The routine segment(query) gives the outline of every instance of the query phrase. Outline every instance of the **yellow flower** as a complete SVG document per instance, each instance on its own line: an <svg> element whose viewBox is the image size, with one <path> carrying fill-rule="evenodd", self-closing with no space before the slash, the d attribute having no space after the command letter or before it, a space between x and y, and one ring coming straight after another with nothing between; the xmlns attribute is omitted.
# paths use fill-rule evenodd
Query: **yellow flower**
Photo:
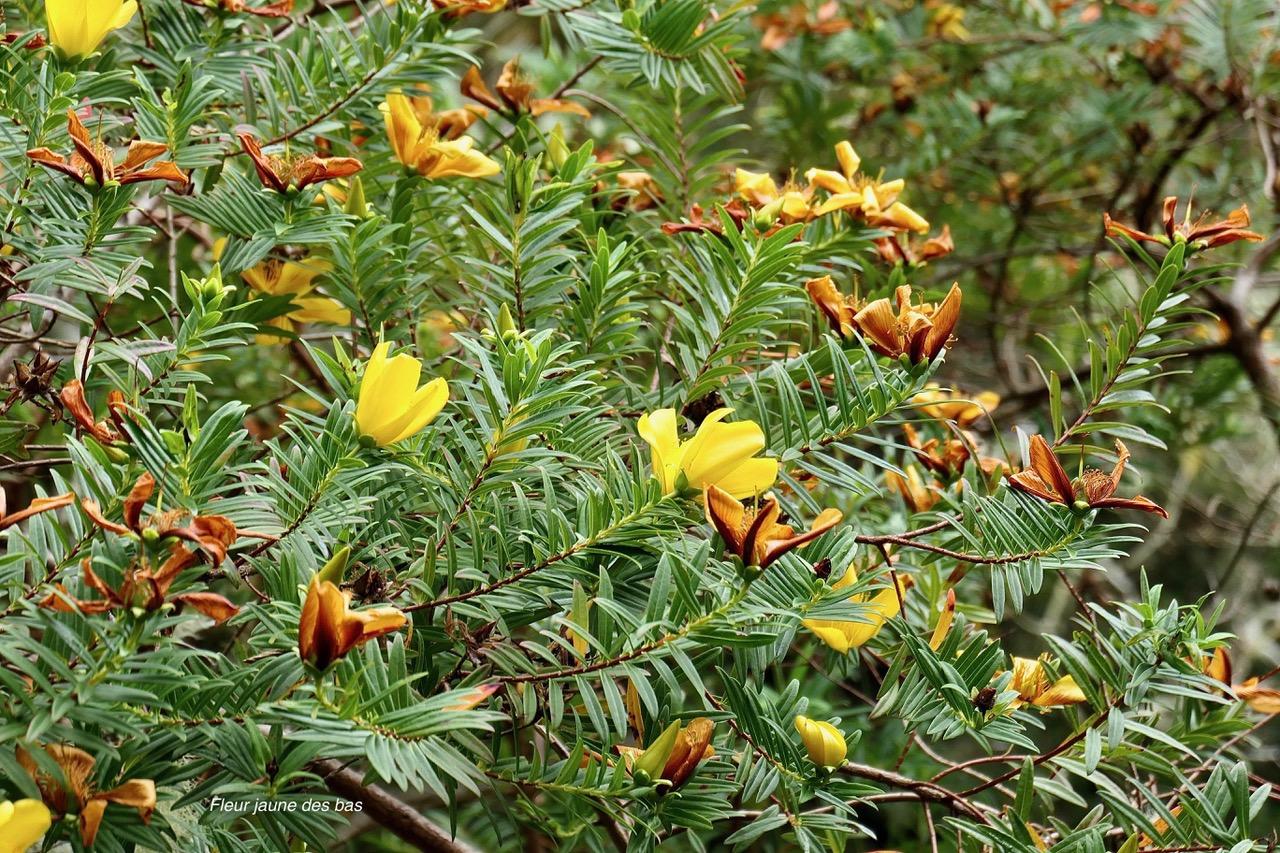
<svg viewBox="0 0 1280 853"><path fill-rule="evenodd" d="M811 760L820 767L834 767L842 764L847 753L847 746L845 738L837 728L828 722L810 719L802 715L797 715L793 721Z"/></svg>
<svg viewBox="0 0 1280 853"><path fill-rule="evenodd" d="M1050 685L1041 659L1032 659L1013 657L1013 675L1009 688L1018 692L1019 696L1011 706L1015 708L1027 703L1043 708L1086 702L1086 697L1072 677L1067 674Z"/></svg>
<svg viewBox="0 0 1280 853"><path fill-rule="evenodd" d="M898 578L898 590L888 586L873 594L869 593L851 596L849 602L870 605L861 621L810 619L802 620L802 624L835 651L842 654L864 645L874 637L888 620L897 616L900 611L900 600L910 585L910 578ZM857 570L851 565L843 576L832 585L832 589L842 589L853 585L857 579Z"/></svg>
<svg viewBox="0 0 1280 853"><path fill-rule="evenodd" d="M474 140L463 135L455 139L442 139L440 125L431 122L431 114L424 115L414 100L397 90L389 94L380 108L383 113L388 138L395 156L401 164L427 178L462 177L481 178L500 173L500 166L480 151L473 150Z"/></svg>
<svg viewBox="0 0 1280 853"><path fill-rule="evenodd" d="M735 190L741 198L754 207L760 209L766 209L784 224L808 221L813 215L810 202L811 189L802 191L788 183L780 190L771 176L766 173L754 173L738 168L735 173Z"/></svg>
<svg viewBox="0 0 1280 853"><path fill-rule="evenodd" d="M48 830L52 824L51 812L41 801L32 799L23 799L16 802L4 801L0 802L0 853L21 853L36 843Z"/></svg>
<svg viewBox="0 0 1280 853"><path fill-rule="evenodd" d="M443 408L448 399L448 387L444 378L436 378L419 388L422 363L408 354L399 354L389 359L390 343L384 342L378 345L368 362L359 390L359 398L355 416L358 432L378 446L387 446L411 437L423 429Z"/></svg>
<svg viewBox="0 0 1280 853"><path fill-rule="evenodd" d="M290 332L296 331L298 324L315 322L343 325L351 324L351 313L338 302L328 297L309 295L314 290L314 278L334 269L331 264L322 259L306 258L298 262L270 259L242 272L241 277L249 287L257 293L276 296L289 295L296 308L285 314L268 321L268 325ZM263 345L286 343L287 337L260 333L256 342Z"/></svg>
<svg viewBox="0 0 1280 853"><path fill-rule="evenodd" d="M955 4L944 2L936 4L927 4L927 8L932 8L927 24L927 31L930 36L947 41L963 42L969 39L970 33L964 25L965 9Z"/></svg>
<svg viewBox="0 0 1280 853"><path fill-rule="evenodd" d="M69 58L75 58L89 54L96 50L108 33L127 25L137 11L137 0L46 0L45 6L50 43Z"/></svg>
<svg viewBox="0 0 1280 853"><path fill-rule="evenodd" d="M650 445L653 476L660 481L664 494L671 494L682 488L701 493L709 485L715 485L733 497L740 499L756 495L771 487L777 478L778 460L753 457L765 448L765 437L760 427L753 421L722 423L733 409L721 408L707 416L692 439L682 442L679 437L675 409L663 409L641 416L638 425L639 436Z"/></svg>
<svg viewBox="0 0 1280 853"><path fill-rule="evenodd" d="M850 143L844 140L836 146L836 155L842 171L811 169L805 174L811 189L822 188L832 195L813 210L814 215L819 216L841 210L860 215L869 225L891 229L927 232L930 225L920 215L896 200L906 186L903 180L882 181L858 174L861 161Z"/></svg>

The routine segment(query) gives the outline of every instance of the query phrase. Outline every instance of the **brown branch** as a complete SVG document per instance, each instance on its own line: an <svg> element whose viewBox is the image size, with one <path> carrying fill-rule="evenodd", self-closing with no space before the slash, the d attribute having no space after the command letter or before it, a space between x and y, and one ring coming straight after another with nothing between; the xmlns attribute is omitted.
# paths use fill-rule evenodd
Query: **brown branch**
<svg viewBox="0 0 1280 853"><path fill-rule="evenodd" d="M425 853L480 853L476 848L450 835L415 809L406 804L389 792L375 785L364 785L362 774L334 759L320 759L312 763L311 768L322 777L331 792L361 806L361 811L414 848Z"/></svg>

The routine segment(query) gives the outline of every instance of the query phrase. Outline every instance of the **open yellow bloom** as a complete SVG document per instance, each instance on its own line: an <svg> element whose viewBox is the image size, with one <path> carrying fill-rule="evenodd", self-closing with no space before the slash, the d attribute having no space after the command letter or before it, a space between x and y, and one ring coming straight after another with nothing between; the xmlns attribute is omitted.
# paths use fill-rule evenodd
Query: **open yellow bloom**
<svg viewBox="0 0 1280 853"><path fill-rule="evenodd" d="M266 260L241 273L242 279L257 293L276 296L289 295L296 308L285 314L268 321L268 325L290 332L296 331L298 324L315 322L349 326L352 313L332 298L312 295L315 278L333 269L332 265L323 259L307 258L300 261ZM287 337L260 333L256 342L263 345L286 343Z"/></svg>
<svg viewBox="0 0 1280 853"><path fill-rule="evenodd" d="M863 621L811 619L802 620L802 624L835 651L842 654L864 645L876 635L888 620L900 614L900 602L910 585L910 579L899 577L898 589L888 586L873 594L867 593L851 596L849 602L869 605L869 609L863 616ZM857 579L857 570L851 565L841 578L832 585L832 589L842 589L853 585Z"/></svg>
<svg viewBox="0 0 1280 853"><path fill-rule="evenodd" d="M735 173L735 190L742 199L754 207L762 209L766 208L785 224L807 221L812 218L813 212L810 202L811 189L801 190L789 183L780 189L771 176L766 173L754 173L738 168Z"/></svg>
<svg viewBox="0 0 1280 853"><path fill-rule="evenodd" d="M128 24L138 9L136 0L46 0L45 5L50 43L69 58L75 58L89 54L96 50L107 34Z"/></svg>
<svg viewBox="0 0 1280 853"><path fill-rule="evenodd" d="M16 802L4 801L0 803L0 853L21 853L33 845L48 831L52 824L52 816L50 810L41 801L32 799L23 799Z"/></svg>
<svg viewBox="0 0 1280 853"><path fill-rule="evenodd" d="M355 416L358 432L380 446L395 444L418 433L442 410L449 397L446 380L438 377L418 388L422 365L418 359L403 353L388 359L391 343L383 342L377 346L367 364L359 389L359 397Z"/></svg>
<svg viewBox="0 0 1280 853"><path fill-rule="evenodd" d="M1020 694L1011 707L1018 707L1027 702L1037 707L1046 708L1086 702L1086 697L1072 677L1068 674L1050 684L1044 668L1042 660L1013 657L1013 676L1009 687Z"/></svg>
<svg viewBox="0 0 1280 853"><path fill-rule="evenodd" d="M847 753L847 744L845 738L835 726L825 721L811 719L798 714L793 721L811 760L820 767L834 767L842 764Z"/></svg>
<svg viewBox="0 0 1280 853"><path fill-rule="evenodd" d="M882 181L864 176L858 173L861 161L850 143L843 141L834 149L841 167L840 172L812 168L805 174L811 188L823 188L832 195L814 209L814 215L819 216L842 210L861 216L869 225L897 230L928 232L929 224L920 215L897 200L905 187L905 182L901 179Z"/></svg>
<svg viewBox="0 0 1280 853"><path fill-rule="evenodd" d="M389 94L380 108L383 113L388 138L397 159L401 164L428 178L460 177L483 178L499 173L501 166L481 152L473 149L474 141L465 135L452 139L442 139L440 125L430 122L431 115L424 116L409 97L397 90Z"/></svg>
<svg viewBox="0 0 1280 853"><path fill-rule="evenodd" d="M700 493L708 486L715 485L734 498L740 499L756 495L771 487L777 478L778 460L753 457L765 448L765 437L760 427L753 421L722 423L733 409L721 408L706 417L691 440L681 442L679 436L675 409L663 409L641 416L638 425L639 436L650 445L653 475L661 484L664 494L672 494L682 487Z"/></svg>

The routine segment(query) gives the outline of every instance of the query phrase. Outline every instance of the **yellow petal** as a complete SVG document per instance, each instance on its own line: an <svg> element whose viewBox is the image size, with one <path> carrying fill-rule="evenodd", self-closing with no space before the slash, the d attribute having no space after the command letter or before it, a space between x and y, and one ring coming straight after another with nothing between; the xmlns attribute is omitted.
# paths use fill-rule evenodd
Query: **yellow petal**
<svg viewBox="0 0 1280 853"><path fill-rule="evenodd" d="M833 171L814 168L808 170L804 175L811 186L824 189L833 194L846 194L856 192L844 175Z"/></svg>
<svg viewBox="0 0 1280 853"><path fill-rule="evenodd" d="M844 628L848 623L829 620L802 620L802 625L838 653L845 654L852 648L850 637Z"/></svg>
<svg viewBox="0 0 1280 853"><path fill-rule="evenodd" d="M681 453L681 448L678 433L676 414L674 409L661 409L654 412L642 415L637 426L638 434L651 447L651 461L654 477L659 480L664 494L674 493Z"/></svg>
<svg viewBox="0 0 1280 853"><path fill-rule="evenodd" d="M810 719L798 714L793 721L811 760L820 767L833 767L842 764L847 753L847 744L843 735L836 727L825 721Z"/></svg>
<svg viewBox="0 0 1280 853"><path fill-rule="evenodd" d="M1086 701L1086 696L1071 676L1067 675L1060 679L1034 699L1032 703L1039 707L1047 707L1081 703Z"/></svg>
<svg viewBox="0 0 1280 853"><path fill-rule="evenodd" d="M30 799L23 799L15 802L0 802L0 850L21 853L36 843L52 826L52 816L50 811L40 800Z"/></svg>
<svg viewBox="0 0 1280 853"><path fill-rule="evenodd" d="M857 173L860 166L860 158L851 144L847 141L842 141L835 146L836 155L845 176L850 179Z"/></svg>
<svg viewBox="0 0 1280 853"><path fill-rule="evenodd" d="M396 443L415 435L428 425L440 412L449 399L448 385L445 379L437 377L418 390L410 401L405 420L394 425L399 429L390 443Z"/></svg>
<svg viewBox="0 0 1280 853"><path fill-rule="evenodd" d="M858 210L864 205L864 195L859 192L846 192L831 196L814 210L815 216L821 216L838 210Z"/></svg>

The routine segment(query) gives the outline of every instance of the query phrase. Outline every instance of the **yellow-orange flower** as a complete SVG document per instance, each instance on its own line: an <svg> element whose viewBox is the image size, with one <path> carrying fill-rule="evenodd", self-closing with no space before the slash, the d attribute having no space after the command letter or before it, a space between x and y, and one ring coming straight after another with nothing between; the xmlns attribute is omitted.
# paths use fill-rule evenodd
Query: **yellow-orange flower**
<svg viewBox="0 0 1280 853"><path fill-rule="evenodd" d="M438 377L418 388L422 367L420 360L404 353L388 358L392 343L384 342L376 347L365 368L365 372L359 388L359 396L355 417L359 433L379 446L388 446L413 436L427 426L442 410L449 397L446 380Z"/></svg>
<svg viewBox="0 0 1280 853"><path fill-rule="evenodd" d="M910 285L899 286L895 292L896 312L889 298L878 299L869 303L853 317L853 325L857 328L873 351L893 359L905 355L913 362L932 360L945 348L960 317L962 293L958 284L953 284L947 296L939 304L921 303L912 305Z"/></svg>
<svg viewBox="0 0 1280 853"><path fill-rule="evenodd" d="M906 186L903 180L882 181L859 174L861 159L848 141L841 141L835 148L841 171L812 168L805 174L811 188L821 188L832 194L826 201L816 206L813 212L816 217L843 210L859 216L872 226L907 231L928 232L929 224L924 218L897 200Z"/></svg>
<svg viewBox="0 0 1280 853"><path fill-rule="evenodd" d="M811 760L818 766L823 768L839 766L843 763L847 753L847 742L839 730L833 725L825 721L811 719L798 714L794 719L794 724L801 737L802 742Z"/></svg>
<svg viewBox="0 0 1280 853"><path fill-rule="evenodd" d="M285 314L269 320L268 325L293 333L301 323L325 323L344 326L351 324L351 313L333 298L313 295L315 278L334 269L329 262L319 258L305 258L299 261L266 260L241 273L241 277L250 288L259 294L275 296L289 296L296 307ZM260 333L256 338L259 344L287 343L288 337Z"/></svg>
<svg viewBox="0 0 1280 853"><path fill-rule="evenodd" d="M395 156L401 164L427 178L464 177L481 178L500 173L500 166L481 152L473 149L474 141L458 132L454 138L443 138L441 128L446 126L429 112L429 100L425 112L422 105L397 90L388 95L380 108L383 114L388 138ZM452 122L450 131L459 126L462 122Z"/></svg>
<svg viewBox="0 0 1280 853"><path fill-rule="evenodd" d="M840 511L828 508L818 515L808 532L798 535L791 526L777 523L781 512L777 501L771 494L764 497L763 506L749 509L727 492L712 483L705 488L704 498L707 518L726 542L730 550L748 565L763 569L789 551L802 546L826 532L840 522L843 516Z"/></svg>
<svg viewBox="0 0 1280 853"><path fill-rule="evenodd" d="M913 513L925 512L933 508L941 498L940 483L926 484L916 466L908 465L903 468L907 476L905 478L891 471L885 473L885 484L898 493Z"/></svg>
<svg viewBox="0 0 1280 853"><path fill-rule="evenodd" d="M760 427L754 421L723 422L733 409L722 408L713 412L704 419L692 439L680 441L675 409L663 409L641 416L638 425L639 436L650 445L653 475L660 483L664 494L672 494L681 489L688 489L700 495L708 485L715 485L735 498L741 499L762 493L776 482L779 460L754 457L765 448L765 437Z"/></svg>
<svg viewBox="0 0 1280 853"><path fill-rule="evenodd" d="M138 8L136 0L44 0L50 43L70 59L93 53L111 31L122 28L130 22Z"/></svg>
<svg viewBox="0 0 1280 853"><path fill-rule="evenodd" d="M144 824L149 822L156 807L156 788L152 779L132 779L106 791L97 790L93 781L96 758L81 749L59 744L49 744L41 748L62 772L62 779L56 778L41 768L25 747L19 746L16 752L17 763L33 778L40 791L43 803L51 813L59 819L70 813L77 813L81 838L85 847L92 847L108 802L136 809ZM38 825L39 814L34 814L38 822L27 829L32 830ZM3 837L0 844L11 841L8 837ZM26 847L14 847L16 851Z"/></svg>
<svg viewBox="0 0 1280 853"><path fill-rule="evenodd" d="M354 648L372 639L397 631L406 624L405 614L393 607L377 607L356 611L350 609L350 595L331 582L322 580L317 576L312 579L304 604L298 630L300 656L318 670L324 671Z"/></svg>
<svg viewBox="0 0 1280 853"><path fill-rule="evenodd" d="M802 190L789 183L780 188L768 173L754 173L738 168L735 173L735 190L741 198L755 208L765 211L784 224L809 221L814 214L810 201L811 189Z"/></svg>
<svg viewBox="0 0 1280 853"><path fill-rule="evenodd" d="M1043 659L1032 659L1013 657L1013 676L1009 688L1018 692L1018 697L1011 706L1015 708L1028 703L1040 708L1046 708L1086 702L1086 697L1071 675L1066 675L1051 683L1045 671Z"/></svg>
<svg viewBox="0 0 1280 853"><path fill-rule="evenodd" d="M901 599L911 584L910 578L898 577L898 590L889 585L873 593L869 592L851 596L849 602L868 605L860 621L844 620L812 619L802 620L802 624L836 652L843 654L864 645L877 635L886 622L900 614ZM831 585L833 589L842 589L852 586L857 580L857 569L851 565L841 578Z"/></svg>

